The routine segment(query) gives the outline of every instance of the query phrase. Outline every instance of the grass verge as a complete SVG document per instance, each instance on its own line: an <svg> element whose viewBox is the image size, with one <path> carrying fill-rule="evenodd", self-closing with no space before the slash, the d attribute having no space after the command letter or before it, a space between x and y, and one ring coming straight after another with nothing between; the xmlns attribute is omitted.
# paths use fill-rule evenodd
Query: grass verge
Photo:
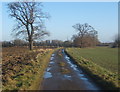
<svg viewBox="0 0 120 92"><path fill-rule="evenodd" d="M89 75L92 79L104 89L109 90L116 90L120 88L120 85L118 83L120 79L120 77L118 77L118 73L115 73L111 72L104 68L91 61L84 58L79 55L77 51L74 51L70 48L68 48L67 47L66 52L75 62L77 64ZM78 48L74 49L76 50Z"/></svg>
<svg viewBox="0 0 120 92"><path fill-rule="evenodd" d="M38 50L34 50L29 52L28 51L25 55L23 51L21 55L17 54L19 55L14 54L16 55L10 54L10 56L8 51L7 56L9 55L10 57L5 58L3 62L5 62L2 67L3 67L3 73L2 77L3 85L3 90L1 91L6 92L12 90L12 91L25 90L23 91L27 90L25 91L32 90L38 90L39 87L42 80L45 68L46 68L49 61L51 55L54 51L54 49L36 49ZM9 61L6 60L9 59ZM11 52L14 53L16 52ZM10 50L12 50L11 48ZM18 51L17 53L19 53Z"/></svg>
<svg viewBox="0 0 120 92"><path fill-rule="evenodd" d="M35 80L34 81L30 87L30 90L38 90L39 89L40 90L41 83L43 79L44 72L47 66L50 59L51 55L52 54L54 50L51 51L46 54L46 55L41 58L41 56L39 53L37 57L37 61L39 61L40 63L39 62L40 66L40 67L38 71L39 71L37 75L35 76ZM42 61L43 62L41 62L41 61Z"/></svg>

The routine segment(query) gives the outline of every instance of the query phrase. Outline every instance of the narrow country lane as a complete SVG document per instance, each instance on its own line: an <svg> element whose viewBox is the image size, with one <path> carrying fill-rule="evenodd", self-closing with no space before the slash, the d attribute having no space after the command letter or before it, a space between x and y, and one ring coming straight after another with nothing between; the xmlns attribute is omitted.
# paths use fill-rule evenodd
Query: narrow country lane
<svg viewBox="0 0 120 92"><path fill-rule="evenodd" d="M95 82L94 84L91 79L85 74L84 73L81 69L76 66L78 65L73 64L71 59L65 54L64 50L60 49L61 50L58 50L52 54L49 64L45 72L43 81L41 85L40 89L45 90L99 90L99 86L98 88L96 84L95 86Z"/></svg>

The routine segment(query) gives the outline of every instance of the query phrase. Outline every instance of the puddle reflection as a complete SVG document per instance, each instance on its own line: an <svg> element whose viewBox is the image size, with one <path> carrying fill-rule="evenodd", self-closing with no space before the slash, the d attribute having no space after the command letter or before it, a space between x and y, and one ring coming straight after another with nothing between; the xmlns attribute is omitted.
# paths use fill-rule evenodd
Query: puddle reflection
<svg viewBox="0 0 120 92"><path fill-rule="evenodd" d="M52 76L53 75L49 72L45 72L44 77L45 78L51 78Z"/></svg>
<svg viewBox="0 0 120 92"><path fill-rule="evenodd" d="M80 77L85 75L83 74L78 74Z"/></svg>
<svg viewBox="0 0 120 92"><path fill-rule="evenodd" d="M71 77L73 76L68 75L64 75L64 78L70 80L71 80Z"/></svg>
<svg viewBox="0 0 120 92"><path fill-rule="evenodd" d="M87 78L83 77L79 78L83 80L89 80Z"/></svg>
<svg viewBox="0 0 120 92"><path fill-rule="evenodd" d="M74 71L76 71L76 72L78 75L80 79L84 80L88 80L88 78L86 78L84 74L80 74L83 73L82 70L77 68L77 65L73 64L71 60L70 61L70 57L67 56L64 52L64 50L61 51L63 52L65 59L69 62L67 62ZM65 74L65 76L66 76L66 75Z"/></svg>
<svg viewBox="0 0 120 92"><path fill-rule="evenodd" d="M55 57L51 57L50 60L52 61L54 58Z"/></svg>
<svg viewBox="0 0 120 92"><path fill-rule="evenodd" d="M46 71L50 71L51 67L48 67Z"/></svg>
<svg viewBox="0 0 120 92"><path fill-rule="evenodd" d="M51 60L50 64L54 64L56 62L52 61Z"/></svg>
<svg viewBox="0 0 120 92"><path fill-rule="evenodd" d="M54 55L56 54L52 54L52 57L56 56Z"/></svg>

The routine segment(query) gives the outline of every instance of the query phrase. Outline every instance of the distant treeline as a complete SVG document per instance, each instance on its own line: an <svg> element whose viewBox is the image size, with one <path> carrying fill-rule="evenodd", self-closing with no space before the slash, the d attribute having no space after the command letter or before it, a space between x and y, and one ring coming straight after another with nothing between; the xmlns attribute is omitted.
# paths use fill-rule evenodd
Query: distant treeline
<svg viewBox="0 0 120 92"><path fill-rule="evenodd" d="M77 43L73 40L74 41L69 40L65 41L57 40L48 40L44 41L35 41L33 42L33 46L44 46L42 47L46 46L53 47L51 46L56 47L79 47L79 41L77 46ZM1 47L6 47L21 46L27 46L30 44L28 42L20 39L16 39L12 41L6 41L0 42L0 44L3 46ZM95 45L96 46L108 46L113 48L118 47L119 44L116 40L115 42L107 43L102 43L100 42ZM92 44L91 46L92 42L90 45L87 46L89 47L93 46Z"/></svg>
<svg viewBox="0 0 120 92"><path fill-rule="evenodd" d="M33 42L33 46L49 46L62 47L72 47L73 45L72 41L68 41L54 40L47 40L45 41L35 41ZM4 41L0 43L2 43L2 47L6 47L19 46L28 46L29 44L29 42L19 39L15 39L17 40L9 41Z"/></svg>

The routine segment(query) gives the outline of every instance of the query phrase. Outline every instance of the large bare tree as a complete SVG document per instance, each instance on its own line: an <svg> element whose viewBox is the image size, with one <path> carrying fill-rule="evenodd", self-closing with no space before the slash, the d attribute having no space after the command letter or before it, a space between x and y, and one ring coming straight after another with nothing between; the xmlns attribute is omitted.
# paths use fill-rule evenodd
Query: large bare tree
<svg viewBox="0 0 120 92"><path fill-rule="evenodd" d="M86 47L89 43L89 47L91 45L95 45L95 44L97 40L97 32L92 26L87 23L83 24L77 23L79 24L76 24L72 27L75 28L76 31L78 31L78 34L77 35L73 35L73 38L75 42L75 44L79 45L81 48L84 47Z"/></svg>
<svg viewBox="0 0 120 92"><path fill-rule="evenodd" d="M45 35L46 35L50 34L44 29L46 29L44 25L44 20L47 18L49 18L48 14L44 13L42 10L42 4L39 2L29 2L25 1L27 2L12 2L8 4L8 9L10 14L9 15L16 20L17 24L15 26L14 30L16 34L16 36L24 36L29 42L29 49L32 50L33 48L33 41L37 39L39 39Z"/></svg>

